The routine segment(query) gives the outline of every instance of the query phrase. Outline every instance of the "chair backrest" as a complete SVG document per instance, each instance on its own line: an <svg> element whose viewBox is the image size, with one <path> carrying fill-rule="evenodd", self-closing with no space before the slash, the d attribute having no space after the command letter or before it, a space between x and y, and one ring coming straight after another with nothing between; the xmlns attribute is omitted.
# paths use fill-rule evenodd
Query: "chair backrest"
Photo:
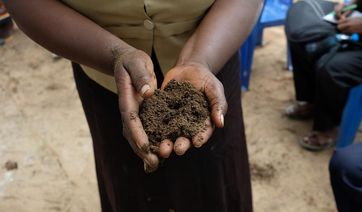
<svg viewBox="0 0 362 212"><path fill-rule="evenodd" d="M338 148L342 148L347 146L353 143L356 133L360 124L362 120L362 84L360 85L355 87L351 89L349 95L348 100L344 109L341 123L340 127L340 131L336 147Z"/></svg>
<svg viewBox="0 0 362 212"><path fill-rule="evenodd" d="M283 25L286 17L287 12L290 6L293 2L293 0L265 0L261 12L261 14L253 30L249 36L240 49L241 56L240 57L241 61L240 65L241 69L242 90L248 90L251 71L253 59L254 49L256 45L261 45L262 39L263 29L266 27L281 25ZM290 63L288 59L288 67L291 67Z"/></svg>
<svg viewBox="0 0 362 212"><path fill-rule="evenodd" d="M265 7L262 14L260 21L261 22L259 23L263 25L262 27L272 26L283 25L289 8L293 3L293 0L266 0L265 3Z"/></svg>
<svg viewBox="0 0 362 212"><path fill-rule="evenodd" d="M247 91L249 87L249 81L251 70L253 59L254 52L256 41L257 35L259 31L258 25L260 24L260 20L265 8L265 1L262 6L258 20L252 31L250 33L248 37L244 42L240 48L239 50L240 60L240 75L242 87L241 88L242 91Z"/></svg>

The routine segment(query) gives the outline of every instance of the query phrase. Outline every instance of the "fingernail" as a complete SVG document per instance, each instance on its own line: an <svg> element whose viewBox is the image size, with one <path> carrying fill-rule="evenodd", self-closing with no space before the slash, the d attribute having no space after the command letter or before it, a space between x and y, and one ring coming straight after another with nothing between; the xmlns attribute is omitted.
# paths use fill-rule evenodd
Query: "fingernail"
<svg viewBox="0 0 362 212"><path fill-rule="evenodd" d="M198 141L199 142L195 142L194 145L194 147L199 148L202 146L202 143Z"/></svg>
<svg viewBox="0 0 362 212"><path fill-rule="evenodd" d="M224 125L224 115L222 113L220 116L220 121L223 128Z"/></svg>
<svg viewBox="0 0 362 212"><path fill-rule="evenodd" d="M147 84L145 84L141 89L141 95L143 96L150 88L151 87Z"/></svg>

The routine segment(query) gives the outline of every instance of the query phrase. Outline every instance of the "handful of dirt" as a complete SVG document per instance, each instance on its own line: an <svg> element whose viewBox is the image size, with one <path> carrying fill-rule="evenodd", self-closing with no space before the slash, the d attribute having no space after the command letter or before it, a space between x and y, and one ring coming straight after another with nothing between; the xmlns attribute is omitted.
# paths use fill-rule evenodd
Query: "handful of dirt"
<svg viewBox="0 0 362 212"><path fill-rule="evenodd" d="M159 145L162 140L167 139L174 141L179 137L185 137L190 139L198 133L205 130L205 121L210 115L208 102L205 95L201 92L197 90L188 82L178 82L172 79L168 84L163 91L159 90L156 90L153 96L145 100L140 107L140 117L145 131L148 136L150 143L150 148L154 153L158 153Z"/></svg>

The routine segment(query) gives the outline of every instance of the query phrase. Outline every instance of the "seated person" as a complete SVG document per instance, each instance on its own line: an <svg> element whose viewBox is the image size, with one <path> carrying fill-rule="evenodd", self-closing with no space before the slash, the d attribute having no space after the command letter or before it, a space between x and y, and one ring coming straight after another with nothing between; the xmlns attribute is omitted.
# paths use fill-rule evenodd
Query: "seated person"
<svg viewBox="0 0 362 212"><path fill-rule="evenodd" d="M354 144L345 148L336 150L330 162L330 178L338 210L338 211L343 212L358 212L362 211L362 143L357 143L359 144Z"/></svg>
<svg viewBox="0 0 362 212"><path fill-rule="evenodd" d="M328 51L315 59L309 59L310 56L305 47L305 43L298 43L291 40L287 30L288 41L290 46L293 68L294 80L296 95L296 102L286 108L285 113L289 118L300 119L313 118L313 129L311 133L299 140L300 145L309 150L322 150L334 145L337 135L343 109L348 97L348 93L350 88L362 83L362 48L360 44L351 44L346 48L339 48L337 52ZM341 33L348 35L355 33L362 35L362 17L347 17L351 12L341 12L344 5L341 4L336 6L332 2L318 1L325 11L332 11L335 7L337 23L334 25L325 21L321 21L322 23L330 26L325 27L331 30L330 34L335 35ZM290 12L288 16L293 16L300 19L300 15ZM358 0L352 3L361 4L362 0ZM300 1L292 7L297 7ZM358 5L358 9L362 8Z"/></svg>

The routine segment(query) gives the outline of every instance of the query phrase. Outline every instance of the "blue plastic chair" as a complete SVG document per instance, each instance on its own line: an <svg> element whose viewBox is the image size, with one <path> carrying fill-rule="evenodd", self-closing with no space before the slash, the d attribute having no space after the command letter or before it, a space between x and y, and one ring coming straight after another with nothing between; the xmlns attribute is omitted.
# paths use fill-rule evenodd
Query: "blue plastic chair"
<svg viewBox="0 0 362 212"><path fill-rule="evenodd" d="M292 4L294 2L291 0L265 0L265 5L260 21L257 26L257 30L258 30L257 34L256 45L262 45L263 35L264 28L268 27L284 25L285 23L286 16L289 8Z"/></svg>
<svg viewBox="0 0 362 212"><path fill-rule="evenodd" d="M252 64L253 60L254 51L256 40L257 30L255 27L247 39L243 44L239 51L240 51L240 69L241 73L240 74L242 86L241 88L243 92L244 91L248 90L249 86L249 82L251 71Z"/></svg>
<svg viewBox="0 0 362 212"><path fill-rule="evenodd" d="M262 40L264 28L269 27L275 26L284 25L288 9L292 4L294 0L266 0L262 11L261 16L258 21L252 32L244 43L240 49L241 71L242 90L248 90L249 86L249 82L252 64L253 60L254 50L256 45L262 45ZM290 70L291 66L289 53L288 56L288 69Z"/></svg>
<svg viewBox="0 0 362 212"><path fill-rule="evenodd" d="M358 86L351 89L349 95L348 100L344 109L341 123L340 128L339 136L338 136L336 148L342 148L347 146L353 143L356 134L362 120L362 84Z"/></svg>

